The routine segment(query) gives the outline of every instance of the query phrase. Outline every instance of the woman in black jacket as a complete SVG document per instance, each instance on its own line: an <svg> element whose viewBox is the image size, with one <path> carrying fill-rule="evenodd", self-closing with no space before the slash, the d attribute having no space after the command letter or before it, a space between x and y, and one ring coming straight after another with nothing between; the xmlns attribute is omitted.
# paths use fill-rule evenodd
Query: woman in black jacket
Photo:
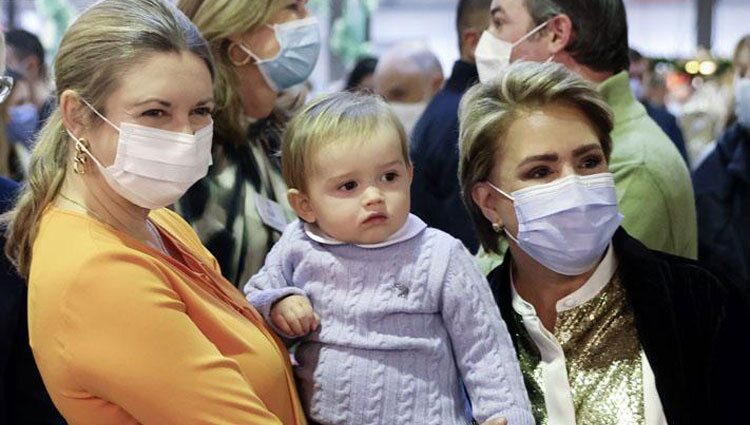
<svg viewBox="0 0 750 425"><path fill-rule="evenodd" d="M601 424L636 423L643 424L732 423L742 418L739 412L747 391L734 389L732 384L749 382L748 368L743 358L744 333L749 323L747 297L689 260L649 250L619 227L622 217L617 208L614 181L607 164L611 147L612 114L595 89L557 64L514 63L490 83L473 87L465 96L460 109L460 176L465 199L484 250L498 252L498 232L507 235L510 246L504 262L489 275L495 299L512 334L537 421L543 424Z"/></svg>

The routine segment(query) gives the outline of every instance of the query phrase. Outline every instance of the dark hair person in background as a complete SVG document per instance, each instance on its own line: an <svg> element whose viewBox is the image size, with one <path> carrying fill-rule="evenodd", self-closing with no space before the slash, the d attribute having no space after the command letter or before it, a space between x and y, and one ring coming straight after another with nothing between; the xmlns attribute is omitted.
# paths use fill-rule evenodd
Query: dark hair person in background
<svg viewBox="0 0 750 425"><path fill-rule="evenodd" d="M369 56L365 56L358 59L348 77L345 85L344 90L349 91L362 91L372 93L374 90L373 76L378 62L377 58Z"/></svg>
<svg viewBox="0 0 750 425"><path fill-rule="evenodd" d="M24 423L40 425L64 424L64 421L53 405L41 379L29 345L27 314L27 284L18 274L5 255L0 255L0 424L20 424ZM11 209L16 198L20 186L15 182L0 175L0 215ZM0 103L6 100L12 89L12 80L2 76L5 70L4 36L0 33ZM5 250L5 228L0 226L0 248Z"/></svg>
<svg viewBox="0 0 750 425"><path fill-rule="evenodd" d="M451 75L442 88L431 100L412 132L410 154L414 164L414 176L411 190L412 212L423 220L429 226L444 231L461 240L472 253L476 252L478 245L469 216L462 202L457 174L458 160L458 106L464 92L479 80L475 63L475 49L482 33L490 22L488 13L491 0L459 0L457 8L456 28L460 57L454 64Z"/></svg>
<svg viewBox="0 0 750 425"><path fill-rule="evenodd" d="M49 80L47 67L45 61L45 51L38 37L34 34L22 29L14 29L6 32L7 52L8 67L21 73L30 85L30 100L36 106L38 114L38 129L44 123L54 107L54 102L52 87Z"/></svg>

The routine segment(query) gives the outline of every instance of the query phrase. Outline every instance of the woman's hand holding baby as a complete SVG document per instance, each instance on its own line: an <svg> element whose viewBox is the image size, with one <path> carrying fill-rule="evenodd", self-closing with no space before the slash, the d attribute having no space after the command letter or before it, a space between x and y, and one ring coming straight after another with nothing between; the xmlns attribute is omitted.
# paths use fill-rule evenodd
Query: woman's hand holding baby
<svg viewBox="0 0 750 425"><path fill-rule="evenodd" d="M320 322L320 318L314 311L307 297L300 295L291 295L280 300L271 308L270 317L273 325L285 334L294 337L302 337L314 331L318 328Z"/></svg>

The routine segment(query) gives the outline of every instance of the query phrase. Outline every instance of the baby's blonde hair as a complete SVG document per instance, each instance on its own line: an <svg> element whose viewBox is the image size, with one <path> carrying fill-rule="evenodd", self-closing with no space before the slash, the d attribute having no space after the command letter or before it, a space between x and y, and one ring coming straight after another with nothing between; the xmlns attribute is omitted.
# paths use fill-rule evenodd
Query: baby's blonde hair
<svg viewBox="0 0 750 425"><path fill-rule="evenodd" d="M410 165L408 150L408 140L403 126L391 108L382 98L369 94L342 92L328 95L315 99L294 116L288 126L283 139L281 151L282 174L287 186L304 192L307 190L306 181L312 170L312 160L321 148L332 143L365 143L379 131L385 127L394 129L398 135L405 164Z"/></svg>

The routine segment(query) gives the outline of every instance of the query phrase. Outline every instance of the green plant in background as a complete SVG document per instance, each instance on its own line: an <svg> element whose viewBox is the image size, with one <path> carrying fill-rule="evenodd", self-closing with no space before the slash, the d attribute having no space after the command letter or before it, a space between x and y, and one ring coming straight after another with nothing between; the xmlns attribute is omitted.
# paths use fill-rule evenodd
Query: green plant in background
<svg viewBox="0 0 750 425"><path fill-rule="evenodd" d="M330 44L331 52L341 59L345 66L350 66L360 57L370 53L371 46L368 40L367 22L378 6L380 0L311 0L310 4L312 8L319 11L326 10L330 12L334 1L342 2L342 15L333 20L330 37Z"/></svg>
<svg viewBox="0 0 750 425"><path fill-rule="evenodd" d="M35 0L35 8L45 23L42 40L46 47L47 57L52 58L56 52L63 35L67 29L70 23L74 20L78 13L68 0Z"/></svg>

